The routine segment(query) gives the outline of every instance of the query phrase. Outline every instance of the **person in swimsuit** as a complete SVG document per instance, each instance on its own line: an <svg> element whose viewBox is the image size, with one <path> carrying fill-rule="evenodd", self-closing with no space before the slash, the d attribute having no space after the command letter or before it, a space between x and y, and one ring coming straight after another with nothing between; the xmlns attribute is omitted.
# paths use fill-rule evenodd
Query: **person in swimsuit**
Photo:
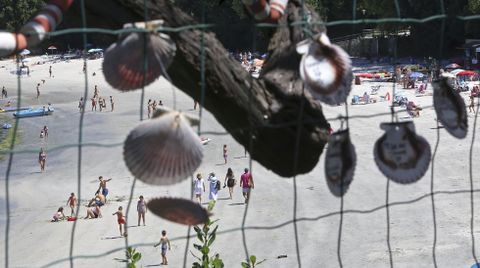
<svg viewBox="0 0 480 268"><path fill-rule="evenodd" d="M101 218L102 216L100 208L98 205L93 206L95 207L91 207L87 208L87 217L86 215L85 219Z"/></svg>
<svg viewBox="0 0 480 268"><path fill-rule="evenodd" d="M114 110L114 105L115 103L112 96L110 96L111 110L112 113Z"/></svg>
<svg viewBox="0 0 480 268"><path fill-rule="evenodd" d="M139 198L139 200L137 203L138 221L138 226L140 226L140 220L143 219L143 224L145 227L145 214L147 210L146 203L142 194Z"/></svg>
<svg viewBox="0 0 480 268"><path fill-rule="evenodd" d="M227 164L227 147L226 143L223 147L223 152L224 164Z"/></svg>
<svg viewBox="0 0 480 268"><path fill-rule="evenodd" d="M149 99L147 105L148 114L148 118L150 118L152 113L152 101L153 100Z"/></svg>
<svg viewBox="0 0 480 268"><path fill-rule="evenodd" d="M201 204L202 200L202 195L205 191L205 184L201 174L199 173L198 173L193 183L194 183L194 190L195 196L198 202Z"/></svg>
<svg viewBox="0 0 480 268"><path fill-rule="evenodd" d="M155 244L154 247L161 245L162 263L160 264L164 265L168 265L168 261L166 255L167 249L171 251L171 247L170 242L166 235L166 231L164 230L162 230L162 236L160 239L159 243Z"/></svg>
<svg viewBox="0 0 480 268"><path fill-rule="evenodd" d="M468 109L469 107L469 113L472 112L472 109L474 114L475 112L475 107L474 96L472 95L470 95L470 103Z"/></svg>
<svg viewBox="0 0 480 268"><path fill-rule="evenodd" d="M84 108L84 102L83 97L82 97L79 102L78 106L79 110L79 112L82 112Z"/></svg>
<svg viewBox="0 0 480 268"><path fill-rule="evenodd" d="M119 226L120 236L126 236L127 234L125 229L125 234L122 229L122 225L125 226L125 221L123 213L123 209L122 206L119 206L118 211L112 214L113 215L117 215L117 222Z"/></svg>
<svg viewBox="0 0 480 268"><path fill-rule="evenodd" d="M96 99L95 98L91 98L92 110L92 111L95 110L96 112L97 108L96 103Z"/></svg>
<svg viewBox="0 0 480 268"><path fill-rule="evenodd" d="M49 66L49 76L52 77L52 66Z"/></svg>
<svg viewBox="0 0 480 268"><path fill-rule="evenodd" d="M245 199L245 204L249 202L251 189L254 189L254 186L253 177L247 168L244 169L244 174L242 174L240 182L240 187L242 187L242 192Z"/></svg>
<svg viewBox="0 0 480 268"><path fill-rule="evenodd" d="M64 207L60 207L54 215L53 218L52 222L58 222L59 220L63 220L67 217L64 215L63 208Z"/></svg>
<svg viewBox="0 0 480 268"><path fill-rule="evenodd" d="M48 138L48 128L45 124L43 128L43 129L45 137L46 138Z"/></svg>
<svg viewBox="0 0 480 268"><path fill-rule="evenodd" d="M230 200L233 196L233 188L236 184L236 181L233 172L231 168L228 168L224 181L224 189L227 185L229 189Z"/></svg>
<svg viewBox="0 0 480 268"><path fill-rule="evenodd" d="M92 204L94 204L98 206L103 206L105 204L106 200L105 196L99 193L99 191L98 190L95 194L95 197L91 199L91 200L87 206L88 207L92 206Z"/></svg>
<svg viewBox="0 0 480 268"><path fill-rule="evenodd" d="M93 98L98 98L99 96L99 91L97 85L95 85L94 88L94 93Z"/></svg>
<svg viewBox="0 0 480 268"><path fill-rule="evenodd" d="M46 160L47 156L46 152L45 152L42 147L39 153L39 162L41 170L41 172L45 171Z"/></svg>
<svg viewBox="0 0 480 268"><path fill-rule="evenodd" d="M71 216L75 215L74 214L74 209L77 205L77 199L74 193L71 193L71 194L68 200L67 199L67 204L71 209Z"/></svg>
<svg viewBox="0 0 480 268"><path fill-rule="evenodd" d="M105 198L105 202L107 197L107 196L109 192L107 188L107 182L111 181L113 179L103 179L103 176L100 176L99 178L100 184L99 182L99 187L97 191L98 193L101 189L102 194Z"/></svg>
<svg viewBox="0 0 480 268"><path fill-rule="evenodd" d="M38 99L40 95L40 89L39 91L40 83L38 83L36 88L37 96L36 98Z"/></svg>

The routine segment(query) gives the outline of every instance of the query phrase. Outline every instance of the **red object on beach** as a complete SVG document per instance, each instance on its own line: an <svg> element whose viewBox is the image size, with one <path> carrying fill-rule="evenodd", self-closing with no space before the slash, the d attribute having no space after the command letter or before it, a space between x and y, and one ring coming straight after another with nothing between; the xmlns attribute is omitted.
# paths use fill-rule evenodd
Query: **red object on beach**
<svg viewBox="0 0 480 268"><path fill-rule="evenodd" d="M358 73L354 75L357 77L364 78L374 78L374 75L370 73Z"/></svg>
<svg viewBox="0 0 480 268"><path fill-rule="evenodd" d="M466 71L462 71L457 74L457 76L470 76L477 75L478 73L474 71L468 70L464 70Z"/></svg>
<svg viewBox="0 0 480 268"><path fill-rule="evenodd" d="M67 221L76 221L77 218L75 217L68 217Z"/></svg>

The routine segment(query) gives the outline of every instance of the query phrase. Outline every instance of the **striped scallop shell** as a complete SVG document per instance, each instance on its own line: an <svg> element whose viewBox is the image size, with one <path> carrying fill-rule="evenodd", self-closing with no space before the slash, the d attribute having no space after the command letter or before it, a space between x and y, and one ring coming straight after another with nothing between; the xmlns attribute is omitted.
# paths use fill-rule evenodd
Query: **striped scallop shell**
<svg viewBox="0 0 480 268"><path fill-rule="evenodd" d="M300 65L300 73L301 77L304 82L306 87L315 98L329 105L338 105L345 102L351 88L353 77L351 62L349 55L343 49L336 45L331 44L326 34L322 33L312 41L306 40L297 45L297 52L303 55Z"/></svg>
<svg viewBox="0 0 480 268"><path fill-rule="evenodd" d="M460 94L453 89L445 78L433 82L432 84L434 88L433 101L435 109L438 119L449 133L456 138L462 139L466 137L468 128L468 124L466 106Z"/></svg>
<svg viewBox="0 0 480 268"><path fill-rule="evenodd" d="M147 204L147 206L152 213L160 217L173 222L186 225L195 225L202 224L208 221L210 215L208 211L198 203L187 199L179 198L172 198L163 197L150 200Z"/></svg>
<svg viewBox="0 0 480 268"><path fill-rule="evenodd" d="M325 174L328 186L332 194L336 196L343 196L346 192L353 179L353 176L356 164L356 157L355 148L351 142L348 129L334 132L329 138L325 161Z"/></svg>
<svg viewBox="0 0 480 268"><path fill-rule="evenodd" d="M382 123L381 128L387 132L375 143L374 150L374 158L377 165L384 175L390 179L398 183L404 184L416 182L424 175L428 168L430 162L431 154L430 146L425 138L416 135L413 122L409 122L389 123Z"/></svg>
<svg viewBox="0 0 480 268"><path fill-rule="evenodd" d="M143 33L134 32L121 36L119 40L113 44L105 51L103 65L103 71L106 81L113 87L120 90L125 91L137 89L142 87L144 82L145 86L153 82L161 75L168 77L167 69L173 59L176 49L175 43L166 34L150 33L145 34ZM144 41L146 41L146 55L144 55ZM146 74L145 71L144 58L147 61Z"/></svg>
<svg viewBox="0 0 480 268"><path fill-rule="evenodd" d="M192 174L200 166L203 156L203 147L199 137L193 130L190 125L190 121L180 112L166 112L150 120L143 122L131 131L124 143L124 160L131 173L136 177L147 184L162 185L169 185L180 182Z"/></svg>

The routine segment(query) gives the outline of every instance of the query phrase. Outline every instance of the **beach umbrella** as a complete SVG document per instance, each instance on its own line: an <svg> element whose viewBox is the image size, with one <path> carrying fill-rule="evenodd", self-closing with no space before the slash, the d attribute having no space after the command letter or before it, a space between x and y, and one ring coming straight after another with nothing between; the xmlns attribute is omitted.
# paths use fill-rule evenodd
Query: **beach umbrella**
<svg viewBox="0 0 480 268"><path fill-rule="evenodd" d="M28 49L23 49L25 50L22 50L19 54L23 56L27 55L31 53Z"/></svg>
<svg viewBox="0 0 480 268"><path fill-rule="evenodd" d="M51 50L55 50L58 48L52 45L50 46L46 49Z"/></svg>
<svg viewBox="0 0 480 268"><path fill-rule="evenodd" d="M90 49L86 52L91 53L102 52L103 50L104 49L96 48L92 48L94 49Z"/></svg>
<svg viewBox="0 0 480 268"><path fill-rule="evenodd" d="M465 71L466 70L460 69L455 69L457 70L452 70L450 73L456 76L457 76L458 73Z"/></svg>
<svg viewBox="0 0 480 268"><path fill-rule="evenodd" d="M455 63L452 63L450 64L446 66L445 65L445 69L456 69L461 68L461 66Z"/></svg>
<svg viewBox="0 0 480 268"><path fill-rule="evenodd" d="M409 76L412 78L423 78L424 76L425 75L419 72L412 72Z"/></svg>
<svg viewBox="0 0 480 268"><path fill-rule="evenodd" d="M465 70L463 71L462 71L456 74L458 76L469 76L476 75L477 73L477 72L469 70Z"/></svg>

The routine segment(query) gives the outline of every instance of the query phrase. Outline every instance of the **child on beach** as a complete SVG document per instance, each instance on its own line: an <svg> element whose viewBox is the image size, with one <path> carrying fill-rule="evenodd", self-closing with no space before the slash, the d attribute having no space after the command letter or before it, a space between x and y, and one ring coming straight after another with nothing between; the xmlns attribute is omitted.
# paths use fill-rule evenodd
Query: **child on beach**
<svg viewBox="0 0 480 268"><path fill-rule="evenodd" d="M224 164L227 164L227 146L225 143L223 147L223 152Z"/></svg>
<svg viewBox="0 0 480 268"><path fill-rule="evenodd" d="M40 138L44 139L42 138L44 138L44 133L43 128L40 133Z"/></svg>
<svg viewBox="0 0 480 268"><path fill-rule="evenodd" d="M60 220L64 220L66 217L63 212L63 207L60 207L54 215L53 218L52 222L58 222Z"/></svg>
<svg viewBox="0 0 480 268"><path fill-rule="evenodd" d="M67 199L67 204L71 209L71 216L75 215L74 214L74 209L77 205L77 199L74 193L72 192L68 200Z"/></svg>
<svg viewBox="0 0 480 268"><path fill-rule="evenodd" d="M168 261L166 255L167 249L171 251L171 247L170 242L166 235L166 231L164 230L162 230L162 236L160 239L159 243L155 244L154 247L161 245L162 265L168 265Z"/></svg>
<svg viewBox="0 0 480 268"><path fill-rule="evenodd" d="M137 203L138 221L138 226L140 226L140 220L143 219L143 224L145 227L145 214L147 210L146 203L142 194L139 198L139 200Z"/></svg>
<svg viewBox="0 0 480 268"><path fill-rule="evenodd" d="M121 206L119 206L118 211L112 214L113 215L117 215L117 221L119 225L120 236L126 236L127 234L122 231L122 225L125 226L125 221L123 213L123 207Z"/></svg>

